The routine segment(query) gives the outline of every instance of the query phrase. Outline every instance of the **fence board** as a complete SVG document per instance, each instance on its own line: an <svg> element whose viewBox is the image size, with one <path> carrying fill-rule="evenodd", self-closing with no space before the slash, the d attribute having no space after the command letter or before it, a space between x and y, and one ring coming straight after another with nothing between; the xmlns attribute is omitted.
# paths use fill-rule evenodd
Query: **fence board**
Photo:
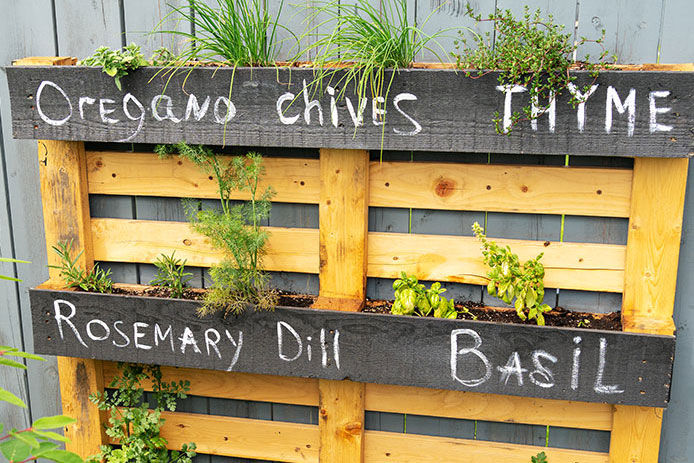
<svg viewBox="0 0 694 463"><path fill-rule="evenodd" d="M108 0L92 0L88 2L81 0L55 0L55 10L58 44L58 49L60 54L84 58L93 54L96 49L101 46L108 46L112 48L120 48L122 44L122 35L120 16L119 2ZM51 10L44 5L44 10Z"/></svg>

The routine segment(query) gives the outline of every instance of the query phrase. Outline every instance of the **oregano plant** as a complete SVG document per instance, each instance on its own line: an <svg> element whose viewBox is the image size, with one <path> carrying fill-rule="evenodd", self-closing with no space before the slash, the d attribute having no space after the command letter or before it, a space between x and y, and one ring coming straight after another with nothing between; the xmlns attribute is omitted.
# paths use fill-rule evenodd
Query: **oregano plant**
<svg viewBox="0 0 694 463"><path fill-rule="evenodd" d="M482 243L482 253L484 257L484 262L489 268L487 275L489 281L487 288L490 295L498 297L508 304L513 304L519 317L523 320L535 320L538 325L545 325L544 313L550 311L551 307L543 303L544 295L544 267L540 261L544 253L521 264L518 255L512 252L509 246L502 247L495 242L487 239L483 229L476 221L472 227L474 234Z"/></svg>

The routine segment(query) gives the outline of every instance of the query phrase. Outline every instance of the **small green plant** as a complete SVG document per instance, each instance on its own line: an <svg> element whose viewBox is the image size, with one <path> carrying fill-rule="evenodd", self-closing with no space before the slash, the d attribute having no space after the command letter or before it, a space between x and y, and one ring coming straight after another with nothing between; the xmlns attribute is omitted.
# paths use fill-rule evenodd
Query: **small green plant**
<svg viewBox="0 0 694 463"><path fill-rule="evenodd" d="M119 50L112 50L108 47L103 46L97 49L92 56L82 60L77 64L87 66L101 66L104 73L114 78L117 88L121 91L121 78L127 75L131 71L150 64L143 55L139 46L134 44L130 44Z"/></svg>
<svg viewBox="0 0 694 463"><path fill-rule="evenodd" d="M174 250L169 257L162 253L153 264L157 267L158 271L154 279L149 283L152 285L166 287L170 289L172 298L182 298L183 294L188 282L192 279L193 274L185 271L185 265L187 260L176 259Z"/></svg>
<svg viewBox="0 0 694 463"><path fill-rule="evenodd" d="M268 277L262 270L262 262L268 235L259 225L269 217L273 192L271 187L260 190L259 183L264 171L261 155L253 152L225 161L203 146L194 146L181 143L174 145L161 145L156 147L156 151L161 157L176 153L192 162L216 179L221 203L221 210L211 209L199 210L199 203L195 201L184 201L187 215L193 229L209 238L214 246L224 252L225 258L209 270L214 284L206 294L204 305L198 310L201 316L222 310L226 313L240 313L250 304L255 304L259 309L272 310L276 304L276 293L268 288ZM249 201L232 205L232 193L248 192Z"/></svg>
<svg viewBox="0 0 694 463"><path fill-rule="evenodd" d="M578 321L577 326L581 328L586 328L590 327L591 321L590 319L585 318Z"/></svg>
<svg viewBox="0 0 694 463"><path fill-rule="evenodd" d="M545 453L544 452L540 452L535 456L531 457L531 463L548 463L548 461Z"/></svg>
<svg viewBox="0 0 694 463"><path fill-rule="evenodd" d="M395 297L394 302L391 308L391 313L398 315L410 315L429 316L433 312L433 316L437 318L446 318L453 319L457 318L458 312L453 299L449 300L440 295L447 290L441 287L440 282L434 282L428 290L416 277L407 275L406 272L401 272L401 279L397 279L393 284L393 288L395 292ZM471 315L473 319L477 318L464 306L461 312Z"/></svg>
<svg viewBox="0 0 694 463"><path fill-rule="evenodd" d="M523 320L536 320L537 325L545 325L544 314L552 309L543 303L544 293L544 266L540 263L543 253L521 265L518 256L512 252L509 246L502 247L493 241L488 240L481 226L476 221L472 227L475 236L482 242L484 261L489 268L487 289L490 295L498 297L508 304L513 304L519 317Z"/></svg>
<svg viewBox="0 0 694 463"><path fill-rule="evenodd" d="M102 445L100 454L90 457L90 463L123 463L127 462L150 463L191 463L194 456L196 447L194 443L184 444L180 451L170 451L166 448L167 440L159 435L164 421L161 417L163 410L175 411L177 400L186 398L186 393L190 388L190 381L168 382L163 381L160 366L118 363L121 374L113 379L108 387L115 390L92 393L89 398L101 411L108 411L110 415L106 429L106 434L118 442L119 446ZM145 402L144 383L151 383L156 405Z"/></svg>
<svg viewBox="0 0 694 463"><path fill-rule="evenodd" d="M573 85L576 76L570 74L569 69L574 63L573 57L578 47L590 41L584 37L572 44L571 35L563 32L564 26L554 24L552 14L544 21L538 8L533 14L526 5L523 18L517 20L510 10L497 10L486 18L476 14L468 3L467 14L476 21L493 23L494 35L493 44L490 32L484 35L477 34L473 36L474 45L470 48L462 30L456 44L456 50L453 54L458 68L467 69L466 74L470 77L476 78L495 70L501 70L498 80L501 87L519 85L526 88L532 103L524 107L521 112L514 111L509 120L505 120L496 112L493 118L497 133L510 133L513 127L522 120L534 120L547 111L561 92ZM617 57L608 57L608 52L603 50L596 63L590 63L590 56L585 56L582 66L589 71L592 77L596 78L599 70L609 68L609 60ZM573 91L569 103L574 106L582 101L577 92ZM581 96L591 92L591 82L580 90ZM592 41L602 46L605 33L603 29L602 38Z"/></svg>
<svg viewBox="0 0 694 463"><path fill-rule="evenodd" d="M103 293L110 293L112 290L112 282L110 278L110 269L105 271L100 268L98 264L94 265L91 270L87 272L76 264L83 252L82 250L74 259L71 257L72 239L68 242L60 242L52 248L60 258L62 265L49 265L50 268L55 268L60 270L60 275L64 280L66 287L78 289L85 291Z"/></svg>
<svg viewBox="0 0 694 463"><path fill-rule="evenodd" d="M61 415L40 418L34 421L30 427L20 430L13 428L5 432L3 423L0 421L0 453L11 463L23 463L36 460L40 458L61 463L82 463L82 459L74 453L59 448L58 442L68 442L64 436L51 430L60 429L75 422L72 418ZM24 364L7 357L23 358L44 361L42 357L24 352L9 346L0 346L0 365L15 368L24 369L28 368ZM27 408L26 404L18 397L0 386L0 400L22 408Z"/></svg>
<svg viewBox="0 0 694 463"><path fill-rule="evenodd" d="M12 258L8 258L0 257L0 263L31 263L28 261L20 260ZM5 280L19 282L22 281L16 278L0 274L0 280Z"/></svg>

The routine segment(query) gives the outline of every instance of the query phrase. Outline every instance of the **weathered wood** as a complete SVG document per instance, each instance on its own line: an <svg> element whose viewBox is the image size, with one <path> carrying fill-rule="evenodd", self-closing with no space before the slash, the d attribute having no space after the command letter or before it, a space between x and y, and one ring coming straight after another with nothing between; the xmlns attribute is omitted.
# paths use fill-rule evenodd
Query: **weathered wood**
<svg viewBox="0 0 694 463"><path fill-rule="evenodd" d="M605 71L595 81L598 86L585 105L585 125L568 103L568 93L558 97L554 129L543 114L535 132L527 122L516 127L508 137L497 134L491 121L495 111L505 112L505 93L497 89L497 72L475 80L452 70L407 69L399 71L387 95L375 95L386 99L386 126L382 125L371 103L376 100L369 93L361 125L353 89L348 86L344 94L352 103L355 125L345 101L337 101L333 115L327 85L341 86L339 72L331 81L325 80L320 92L317 85L304 91L303 83L316 80L312 69L236 69L230 105L226 105L233 69L200 68L180 73L169 82L158 68L142 68L123 79L123 92L117 90L112 79L98 69L69 66L52 68L16 67L7 70L10 83L14 137L24 138L171 143L185 140L192 143L355 149L424 150L428 151L569 154L574 155L685 157L694 152L694 135L689 131L694 100L690 73ZM510 94L509 113L529 103L527 93ZM586 72L576 72L578 86L593 82ZM191 94L196 96L198 105L189 104Z"/></svg>
<svg viewBox="0 0 694 463"><path fill-rule="evenodd" d="M347 380L341 381L319 380L319 418L320 444L320 461L341 463L360 462L364 461L364 417L365 385Z"/></svg>
<svg viewBox="0 0 694 463"><path fill-rule="evenodd" d="M675 337L533 326L303 309L278 308L273 312L255 312L250 310L238 317L218 315L201 320L195 312L199 302L47 290L31 290L36 350L41 353L253 373L381 383L569 400L663 406L667 404ZM572 383L574 349L580 349L577 382ZM219 354L205 337L205 331L210 340L220 333ZM521 372L509 374L513 368L514 352L518 352ZM155 343L155 324L159 325L159 335ZM170 325L171 333L161 340ZM237 345L226 337L225 329ZM73 332L70 323L74 325L79 337ZM135 330L142 335L135 340ZM74 305L75 315L70 317Z"/></svg>

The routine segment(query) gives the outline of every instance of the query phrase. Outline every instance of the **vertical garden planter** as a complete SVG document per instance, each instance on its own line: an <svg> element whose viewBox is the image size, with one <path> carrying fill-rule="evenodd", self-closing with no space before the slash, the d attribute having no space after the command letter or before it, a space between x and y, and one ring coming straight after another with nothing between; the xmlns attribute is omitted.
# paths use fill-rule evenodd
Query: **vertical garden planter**
<svg viewBox="0 0 694 463"><path fill-rule="evenodd" d="M303 90L313 78L312 70L238 69L229 100L230 70L193 69L182 91L182 74L165 86L155 67L142 69L123 79L122 93L100 70L71 66L23 66L21 61L8 70L15 137L38 139L47 246L70 239L85 252L79 261L146 263L173 249L192 266L209 267L221 256L185 223L91 217L89 194L217 198L214 182L183 160L160 160L152 153L86 151L83 142L191 143L320 148L320 159L266 158L266 182L277 190L276 202L318 204L319 229L272 227L265 269L319 274L320 292L311 310L281 307L273 312L248 312L240 316L197 318L193 301L62 291L57 270L51 269L49 282L30 292L36 352L59 355L64 408L81 420L72 432L75 449L90 455L102 441L99 413L85 398L115 374L112 360L163 364L166 378L188 376L193 395L319 406L318 426L176 413L167 414L165 433L171 447L195 439L200 452L281 461L529 461L542 447L363 430L365 410L569 427L612 432L609 453L547 448L549 462L656 462L661 416L668 401L675 341L672 315L688 157L694 152L692 72L604 72L595 83L598 88L586 103L575 110L562 100L535 124L520 125L507 136L496 135L490 115L522 106L522 93L497 88L494 73L475 81L451 70L407 70L396 75L386 101L386 124L382 126L370 102L361 118L349 104ZM397 278L402 270L422 279L474 284L486 284L479 243L472 237L368 232L368 207L495 211L629 218L628 242L624 245L505 240L523 259L545 252L546 287L622 293L622 333L379 315L362 313L367 277ZM368 150L386 149L471 153L521 153L635 157L633 169L370 161ZM513 357L523 362L512 374Z"/></svg>

